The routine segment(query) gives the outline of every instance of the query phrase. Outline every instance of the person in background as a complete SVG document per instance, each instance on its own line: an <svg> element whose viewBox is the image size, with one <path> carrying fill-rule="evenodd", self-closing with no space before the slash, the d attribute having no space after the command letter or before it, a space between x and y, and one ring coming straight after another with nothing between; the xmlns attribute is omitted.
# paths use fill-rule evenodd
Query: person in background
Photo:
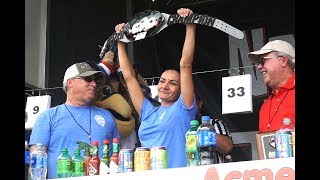
<svg viewBox="0 0 320 180"><path fill-rule="evenodd" d="M151 101L145 97L141 89L135 73L128 56L126 49L125 43L118 41L118 47L119 61L123 76L128 88L129 93L134 106L140 117L141 124L139 130L139 138L142 146L151 148L153 146L165 146L168 153L168 168L183 167L187 165L185 154L185 135L190 126L190 121L195 118L196 108L196 104L194 90L194 86L192 78L192 64L194 56L196 25L194 24L185 24L186 28L185 40L180 61L180 73L176 70L172 69L166 70L162 73L157 87L159 97L161 100L161 106L154 106ZM181 8L176 11L183 18L192 13L191 9ZM125 24L121 23L115 27L116 33L120 33Z"/></svg>
<svg viewBox="0 0 320 180"><path fill-rule="evenodd" d="M112 143L112 138L120 138L114 117L108 110L91 105L95 97L98 84L104 82L105 75L100 71L96 71L87 62L81 62L79 63L75 63L66 70L63 81L63 88L67 95L66 102L51 108L39 115L33 128L30 139L30 153L35 149L35 144L40 143L45 146L48 156L48 173L47 175L49 179L57 178L57 172L56 161L61 152L62 148L67 148L70 155L72 156L74 151L78 149L77 141L85 142L91 145L93 141L99 141L99 156L101 159L103 150L102 148L103 140L108 138Z"/></svg>
<svg viewBox="0 0 320 180"><path fill-rule="evenodd" d="M228 158L233 149L233 142L232 137L229 130L228 129L226 124L220 119L213 119L211 123L213 126L215 130L216 134L216 138L217 146L216 144L217 156L217 162L220 163L224 163L228 162L227 156ZM204 102L201 96L197 95L197 100L196 98L197 105L197 109L196 120L199 120L199 126L202 122L201 123L201 118L203 115L207 115L204 109Z"/></svg>
<svg viewBox="0 0 320 180"><path fill-rule="evenodd" d="M202 96L196 95L196 99L197 111L195 119L198 120L200 126L201 122L201 119L203 115L204 113L205 115L204 108L204 103L202 98L200 97Z"/></svg>
<svg viewBox="0 0 320 180"><path fill-rule="evenodd" d="M264 133L262 132L274 131L279 130L282 124L283 119L287 117L291 119L292 123L295 124L295 50L293 46L287 42L282 40L275 40L269 42L264 46L260 50L248 53L248 57L251 62L257 65L262 75L264 83L271 89L271 94L267 98L260 108L259 117L259 132Z"/></svg>
<svg viewBox="0 0 320 180"><path fill-rule="evenodd" d="M224 163L228 162L228 159L226 157L232 152L234 143L233 142L232 137L225 123L220 119L213 119L211 123L214 127L216 134L216 146L218 163Z"/></svg>

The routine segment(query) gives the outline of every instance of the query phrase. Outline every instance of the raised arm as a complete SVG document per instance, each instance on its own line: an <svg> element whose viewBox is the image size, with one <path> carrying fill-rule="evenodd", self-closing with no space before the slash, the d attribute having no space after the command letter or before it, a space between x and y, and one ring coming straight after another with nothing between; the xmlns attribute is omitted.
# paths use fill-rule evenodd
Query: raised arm
<svg viewBox="0 0 320 180"><path fill-rule="evenodd" d="M144 95L136 78L134 70L130 61L126 50L126 46L124 42L119 41L117 47L118 45L118 51L119 61L120 67L130 95L131 100L139 116L141 115L141 109L144 97ZM116 32L119 33L123 28L125 24L121 23L122 24L118 24L115 28Z"/></svg>
<svg viewBox="0 0 320 180"><path fill-rule="evenodd" d="M194 56L195 46L195 40L196 24L186 24L186 31L184 44L182 52L182 56L180 62L180 67L181 91L182 99L184 103L187 107L191 107L192 104L194 100L194 85L192 77L192 65ZM177 10L177 12L180 16L184 17L193 13L190 9L186 8L181 8Z"/></svg>

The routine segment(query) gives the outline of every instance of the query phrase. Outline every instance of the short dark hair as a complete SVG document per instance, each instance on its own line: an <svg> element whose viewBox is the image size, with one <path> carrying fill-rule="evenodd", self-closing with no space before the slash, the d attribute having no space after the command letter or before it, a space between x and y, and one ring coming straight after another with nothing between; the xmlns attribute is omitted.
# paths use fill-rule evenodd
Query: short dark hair
<svg viewBox="0 0 320 180"><path fill-rule="evenodd" d="M180 75L180 69L176 68L170 68L165 70L161 73L163 73L164 71L171 70L178 72Z"/></svg>

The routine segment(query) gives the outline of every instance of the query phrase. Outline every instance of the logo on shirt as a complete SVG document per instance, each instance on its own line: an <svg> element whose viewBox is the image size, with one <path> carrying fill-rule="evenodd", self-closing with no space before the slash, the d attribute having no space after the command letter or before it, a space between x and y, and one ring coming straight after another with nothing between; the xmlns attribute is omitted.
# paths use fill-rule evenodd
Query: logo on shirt
<svg viewBox="0 0 320 180"><path fill-rule="evenodd" d="M163 112L159 118L161 120L162 120L166 112Z"/></svg>
<svg viewBox="0 0 320 180"><path fill-rule="evenodd" d="M103 127L105 126L105 119L100 115L95 115L95 119L97 123Z"/></svg>

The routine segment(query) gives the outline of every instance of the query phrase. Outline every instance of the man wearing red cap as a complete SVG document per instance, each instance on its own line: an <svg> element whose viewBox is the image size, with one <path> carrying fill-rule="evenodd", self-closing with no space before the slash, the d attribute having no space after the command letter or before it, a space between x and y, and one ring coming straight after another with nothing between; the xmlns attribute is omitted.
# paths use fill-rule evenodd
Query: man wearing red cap
<svg viewBox="0 0 320 180"><path fill-rule="evenodd" d="M248 57L252 63L256 64L262 75L264 82L267 86L271 88L271 93L262 105L259 114L259 132L264 133L262 132L274 131L279 130L282 124L283 119L287 117L291 119L292 122L295 126L295 50L293 46L285 41L279 40L275 40L269 42L260 50L248 53Z"/></svg>

